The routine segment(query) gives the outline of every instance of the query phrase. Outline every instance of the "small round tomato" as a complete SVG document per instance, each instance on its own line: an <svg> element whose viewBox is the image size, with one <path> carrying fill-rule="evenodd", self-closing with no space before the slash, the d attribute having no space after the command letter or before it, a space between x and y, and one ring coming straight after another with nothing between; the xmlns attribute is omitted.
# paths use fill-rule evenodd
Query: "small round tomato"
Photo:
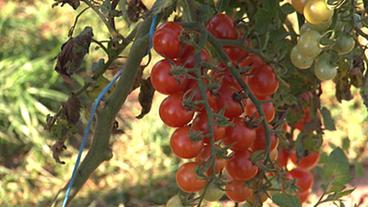
<svg viewBox="0 0 368 207"><path fill-rule="evenodd" d="M201 163L208 162L211 156L211 145L205 145L202 149L198 156L195 159L196 162ZM224 169L225 165L225 159L218 157L216 157L215 162L215 173L219 173ZM206 175L211 175L213 171L214 170L210 167L206 173Z"/></svg>
<svg viewBox="0 0 368 207"><path fill-rule="evenodd" d="M180 195L175 195L169 199L166 204L166 207L184 207L184 206L179 196Z"/></svg>
<svg viewBox="0 0 368 207"><path fill-rule="evenodd" d="M296 46L294 46L291 51L290 54L290 59L292 64L296 67L300 69L307 69L311 67L313 63L314 59L309 57L307 57L301 54Z"/></svg>
<svg viewBox="0 0 368 207"><path fill-rule="evenodd" d="M279 86L279 82L274 72L272 67L268 65L263 65L263 66L256 68L255 68L251 71L251 75L249 76L247 80L249 87L254 94L254 95L259 96L269 96L275 93L277 90Z"/></svg>
<svg viewBox="0 0 368 207"><path fill-rule="evenodd" d="M174 22L167 22L158 27L153 36L153 47L157 53L158 53L162 56L167 58L172 59L179 57L182 51L183 47L182 43L180 41L180 36L183 31L183 30L182 26L178 23Z"/></svg>
<svg viewBox="0 0 368 207"><path fill-rule="evenodd" d="M241 103L241 100L235 100L237 95L239 91L235 88L230 86L222 85L218 92L218 97L217 102L218 106L220 109L224 109L224 115L229 118L232 118L237 117L242 114L243 111Z"/></svg>
<svg viewBox="0 0 368 207"><path fill-rule="evenodd" d="M281 149L283 150L279 150L278 158L278 162L277 163L280 168L284 168L288 165L287 164L289 157L289 150L287 149Z"/></svg>
<svg viewBox="0 0 368 207"><path fill-rule="evenodd" d="M225 45L224 50L228 56L233 62L235 65L241 60L248 56L249 53L248 52L244 50L239 47L233 46L226 46Z"/></svg>
<svg viewBox="0 0 368 207"><path fill-rule="evenodd" d="M197 102L202 100L201 94L199 88L197 84L197 82L194 82L187 90L184 96L186 98L187 98L191 97L193 101L194 102L198 101ZM214 95L209 91L206 92L207 98L207 100L209 105L213 111L218 111L217 101L217 97ZM194 110L199 112L204 111L204 107L205 108L203 103L196 103L194 109Z"/></svg>
<svg viewBox="0 0 368 207"><path fill-rule="evenodd" d="M176 77L171 74L172 68L173 67L168 60L164 59L156 63L153 67L151 73L150 79L153 87L160 93L168 95L173 94L177 92L182 91L185 89L188 82L188 79L181 77Z"/></svg>
<svg viewBox="0 0 368 207"><path fill-rule="evenodd" d="M250 146L252 146L253 143L256 138L256 131L253 129L249 128L241 118L237 118L233 120L233 125L226 128L226 135L224 139L223 139L225 144L229 146L234 151L247 151Z"/></svg>
<svg viewBox="0 0 368 207"><path fill-rule="evenodd" d="M262 109L265 115L266 120L269 122L270 122L274 119L275 113L275 109L272 102L268 101L270 102L266 102L262 103ZM245 108L244 110L246 115L247 115L252 118L259 118L259 114L257 109L253 102L249 99L247 99L245 104ZM261 99L267 100L271 99L269 97L266 97Z"/></svg>
<svg viewBox="0 0 368 207"><path fill-rule="evenodd" d="M182 94L172 94L174 95L170 95L164 99L160 105L159 110L159 114L162 121L167 125L171 127L181 127L185 125L191 121L194 115L194 111L189 111L185 109L182 103L182 98L183 98Z"/></svg>
<svg viewBox="0 0 368 207"><path fill-rule="evenodd" d="M303 192L307 191L312 187L314 180L313 176L310 172L299 168L295 168L289 172L289 175L296 180L295 185L298 187L299 191L299 192Z"/></svg>
<svg viewBox="0 0 368 207"><path fill-rule="evenodd" d="M306 32L312 30L314 30L318 32L323 33L331 26L332 20L331 18L328 22L319 24L317 25L311 24L307 22L303 24L301 28L300 29L300 33L301 35Z"/></svg>
<svg viewBox="0 0 368 207"><path fill-rule="evenodd" d="M308 191L304 191L306 192L297 192L297 196L298 196L302 204L303 203L308 199L308 198L310 194L310 192Z"/></svg>
<svg viewBox="0 0 368 207"><path fill-rule="evenodd" d="M203 112L198 113L192 123L192 128L195 130L203 132L205 134L209 134L208 119L207 113L203 111ZM221 127L219 126L214 122L213 121L214 126L213 127L215 141L217 141L221 139L225 136L225 127ZM204 142L209 143L209 137L205 137L207 138L204 138Z"/></svg>
<svg viewBox="0 0 368 207"><path fill-rule="evenodd" d="M266 147L266 137L265 130L262 124L261 126L257 127L256 130L256 138L252 146L251 147L252 151L264 150ZM272 132L271 133L271 137L270 135L271 141L271 150L275 149L277 147L278 141L278 140ZM272 131L272 126L269 125L269 126Z"/></svg>
<svg viewBox="0 0 368 207"><path fill-rule="evenodd" d="M207 182L206 180L199 177L196 173L196 169L198 165L197 163L193 162L189 162L180 166L176 173L176 182L179 188L183 191L188 193L197 192L203 189L205 186Z"/></svg>
<svg viewBox="0 0 368 207"><path fill-rule="evenodd" d="M306 106L303 110L303 116L295 123L293 127L294 127L299 130L302 131L304 128L305 124L309 123L311 120L312 119L310 109L307 107Z"/></svg>
<svg viewBox="0 0 368 207"><path fill-rule="evenodd" d="M204 200L212 202L217 201L222 198L222 196L226 193L223 190L218 187L213 183L210 183L204 195Z"/></svg>
<svg viewBox="0 0 368 207"><path fill-rule="evenodd" d="M313 168L318 164L320 157L320 153L316 152L311 152L299 159L298 158L295 150L292 150L290 153L290 158L293 163L298 166L298 168L304 169L308 170Z"/></svg>
<svg viewBox="0 0 368 207"><path fill-rule="evenodd" d="M337 67L331 64L329 60L323 56L322 56L316 60L314 64L314 73L317 78L322 81L326 80L330 80L334 79L337 74Z"/></svg>
<svg viewBox="0 0 368 207"><path fill-rule="evenodd" d="M227 185L226 183L225 190L226 196L231 200L237 202L244 202L242 201L248 200L252 197L253 191L249 188L244 185L244 182L240 181L232 180L234 181L230 181Z"/></svg>
<svg viewBox="0 0 368 207"><path fill-rule="evenodd" d="M297 49L298 50L293 52L297 52L300 54L304 57L306 57L310 59L314 59L316 57L320 54L322 50L319 46L319 42L321 38L321 36L318 31L311 30L310 31L304 32L300 37L296 46Z"/></svg>
<svg viewBox="0 0 368 207"><path fill-rule="evenodd" d="M349 53L353 50L355 46L355 42L354 38L350 35L343 33L337 36L336 42L333 48L337 51L339 55L344 55Z"/></svg>
<svg viewBox="0 0 368 207"><path fill-rule="evenodd" d="M291 3L293 7L298 13L303 14L304 7L307 1L308 0L291 0Z"/></svg>
<svg viewBox="0 0 368 207"><path fill-rule="evenodd" d="M258 173L258 169L250 160L250 153L247 151L242 151L240 152L235 152L232 157L228 160L227 159L226 165L225 167L230 176L235 180L245 181L248 180L252 179Z"/></svg>
<svg viewBox="0 0 368 207"><path fill-rule="evenodd" d="M237 39L238 35L236 28L233 21L231 17L230 17L225 14L220 13L212 17L207 24L207 30L216 37L222 39Z"/></svg>
<svg viewBox="0 0 368 207"><path fill-rule="evenodd" d="M194 67L196 62L195 59L195 49L191 46L189 46L185 48L182 55L179 58L179 64L185 67L186 68L192 68ZM204 49L202 49L200 55L201 61L205 62L208 61L209 57L209 53Z"/></svg>
<svg viewBox="0 0 368 207"><path fill-rule="evenodd" d="M242 59L239 64L239 67L244 67L242 68L249 67L253 69L254 68L258 68L264 65L265 64L263 60L258 56L254 54L249 54L246 58Z"/></svg>
<svg viewBox="0 0 368 207"><path fill-rule="evenodd" d="M188 159L193 158L198 155L201 151L203 147L203 142L202 140L198 141L193 141L190 137L189 135L190 131L190 127L188 126L183 126L185 127L177 128L175 131L172 135L170 141L170 147L174 154L180 158L183 158Z"/></svg>
<svg viewBox="0 0 368 207"><path fill-rule="evenodd" d="M333 10L330 9L327 4L326 0L309 0L305 5L303 11L304 16L306 20L312 24L318 25L319 24L325 23L329 21L333 15Z"/></svg>

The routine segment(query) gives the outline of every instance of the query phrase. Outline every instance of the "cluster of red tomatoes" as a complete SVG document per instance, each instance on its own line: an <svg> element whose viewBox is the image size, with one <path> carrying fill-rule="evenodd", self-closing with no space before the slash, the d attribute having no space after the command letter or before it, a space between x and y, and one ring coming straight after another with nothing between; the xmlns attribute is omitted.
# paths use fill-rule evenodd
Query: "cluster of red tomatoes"
<svg viewBox="0 0 368 207"><path fill-rule="evenodd" d="M336 34L335 41L331 48L327 47L323 52L320 43L322 37L321 33L325 32L330 27L334 10L330 8L330 7L325 0L292 0L291 3L297 12L304 15L306 22L300 29L300 37L296 46L291 50L290 59L294 66L300 69L307 69L313 67L314 73L317 78L321 80L331 80L337 75L337 67L334 63L328 51L330 49L334 50L340 55L344 55L350 53L353 49L355 45L355 41L351 35L345 32L339 32Z"/></svg>
<svg viewBox="0 0 368 207"><path fill-rule="evenodd" d="M181 37L186 33L181 24L176 22L167 22L158 27L153 37L153 48L164 58L154 65L151 72L151 81L154 88L159 92L168 96L162 102L159 108L159 114L161 119L167 126L175 128L170 140L170 148L177 157L190 160L179 167L176 173L176 181L179 188L184 192L193 193L202 191L208 183L208 186L204 199L211 201L221 198L224 192L210 180L210 176L224 177L225 193L229 199L238 202L248 201L253 202L255 198L255 193L253 189L244 183L253 179L259 174L260 170L250 157L255 153L266 149L266 133L262 124L250 125L249 123L260 123L258 111L243 89L231 74L225 64L219 62L216 68L201 68L201 77L197 77L193 72L193 68L197 66L194 47L181 41ZM278 90L279 82L273 68L256 55L236 46L224 46L223 50L232 62L233 67L238 69L242 76L243 81L247 84L250 90L260 101L267 122L271 123L275 116L275 108L270 97ZM275 162L280 153L280 166L285 166L290 153L291 160L299 167L289 172L289 176L296 179L296 184L299 188L299 193L302 198L305 192L309 192L313 178L310 173L304 170L312 167L310 155L298 160L294 154L286 151L277 152L278 139L272 131L270 159ZM234 40L239 38L239 34L232 19L224 14L217 14L209 20L206 26L209 33L219 39L227 39ZM226 118L230 124L222 125L216 115L213 121L209 119L202 101L207 101L212 112ZM206 62L214 58L203 48L200 53L200 62ZM202 79L207 86L206 97L202 98L197 81ZM210 138L209 120L213 123L213 145ZM208 86L210 82L217 82L219 86L214 89ZM263 202L267 197L265 193L258 197ZM187 72L176 73L184 68ZM271 131L273 126L269 124Z"/></svg>

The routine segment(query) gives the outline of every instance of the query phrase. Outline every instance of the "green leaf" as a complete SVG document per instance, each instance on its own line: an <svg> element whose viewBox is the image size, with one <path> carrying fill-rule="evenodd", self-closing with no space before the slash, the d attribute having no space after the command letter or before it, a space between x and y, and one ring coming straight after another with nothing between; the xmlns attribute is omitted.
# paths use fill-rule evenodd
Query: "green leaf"
<svg viewBox="0 0 368 207"><path fill-rule="evenodd" d="M332 131L336 130L335 123L335 122L332 117L331 114L331 113L326 107L322 107L321 109L321 113L323 118L323 122L325 127L325 129Z"/></svg>
<svg viewBox="0 0 368 207"><path fill-rule="evenodd" d="M153 7L153 9L152 7L153 14L158 14L171 7L174 7L176 4L176 0L163 0L159 1L156 1L156 2Z"/></svg>
<svg viewBox="0 0 368 207"><path fill-rule="evenodd" d="M363 177L365 172L363 164L360 162L356 162L354 165L355 176L358 177Z"/></svg>
<svg viewBox="0 0 368 207"><path fill-rule="evenodd" d="M277 193L272 196L272 201L276 204L281 207L301 207L300 199L295 196L289 194L283 193Z"/></svg>
<svg viewBox="0 0 368 207"><path fill-rule="evenodd" d="M341 148L335 148L330 154L326 160L322 169L322 174L323 180L325 183L329 183L329 191L332 192L339 190L345 186L352 178L349 172L349 164L348 160L346 156Z"/></svg>
<svg viewBox="0 0 368 207"><path fill-rule="evenodd" d="M350 139L348 137L344 137L342 141L342 147L345 152L348 152L350 147Z"/></svg>
<svg viewBox="0 0 368 207"><path fill-rule="evenodd" d="M288 3L285 4L280 7L282 8L280 8L282 13L286 15L290 14L296 10L292 7L292 5Z"/></svg>

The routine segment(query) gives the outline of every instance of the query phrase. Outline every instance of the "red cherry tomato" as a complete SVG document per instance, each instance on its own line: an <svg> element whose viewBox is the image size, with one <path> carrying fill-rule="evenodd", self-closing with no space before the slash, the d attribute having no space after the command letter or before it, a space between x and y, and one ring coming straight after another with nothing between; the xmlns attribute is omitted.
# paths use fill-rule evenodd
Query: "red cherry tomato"
<svg viewBox="0 0 368 207"><path fill-rule="evenodd" d="M202 99L199 88L196 81L189 84L191 84L187 90L187 91L184 96L187 98L187 97L191 97L193 101L198 101L202 100ZM210 92L211 91L206 91L207 99L209 105L213 111L218 111L217 97ZM204 104L200 103L197 103L194 110L200 112L204 110ZM206 82L205 80L204 82Z"/></svg>
<svg viewBox="0 0 368 207"><path fill-rule="evenodd" d="M239 180L244 181L252 179L258 172L258 168L250 161L250 153L247 151L242 151L240 152L235 152L232 157L228 160L227 159L226 165L225 167L230 176L235 180Z"/></svg>
<svg viewBox="0 0 368 207"><path fill-rule="evenodd" d="M194 52L195 54L195 50L193 47L189 46L188 47L184 49L183 53L179 58L179 64L187 68L193 68L195 65L195 57ZM202 49L200 54L201 60L201 61L205 62L208 61L209 57L209 53L204 49Z"/></svg>
<svg viewBox="0 0 368 207"><path fill-rule="evenodd" d="M223 85L219 90L218 93L219 95L217 101L218 106L220 109L224 109L224 115L229 118L232 118L237 117L242 114L243 111L242 106L239 101L235 101L236 96L239 91L235 88L230 86Z"/></svg>
<svg viewBox="0 0 368 207"><path fill-rule="evenodd" d="M224 14L220 13L212 17L207 24L207 30L216 37L222 39L236 39L238 38L238 34L235 26L233 22L232 18Z"/></svg>
<svg viewBox="0 0 368 207"><path fill-rule="evenodd" d="M233 46L226 46L223 48L225 52L228 56L233 62L233 64L237 65L239 61L243 59L248 56L249 53L248 52L244 50L239 47Z"/></svg>
<svg viewBox="0 0 368 207"><path fill-rule="evenodd" d="M297 192L297 194L302 204L303 203L308 199L308 198L310 194L310 192L308 191L304 191L306 192Z"/></svg>
<svg viewBox="0 0 368 207"><path fill-rule="evenodd" d="M306 108L303 109L303 115L294 125L295 128L301 131L304 129L305 124L309 123L311 120L312 119L310 109L306 107Z"/></svg>
<svg viewBox="0 0 368 207"><path fill-rule="evenodd" d="M244 185L244 182L234 180L226 184L225 189L226 196L231 200L237 202L243 202L243 201L251 199L251 198L253 195L253 191L249 188Z"/></svg>
<svg viewBox="0 0 368 207"><path fill-rule="evenodd" d="M176 173L176 181L179 188L183 191L188 193L197 192L203 189L205 186L207 182L196 174L196 168L199 164L194 162L190 162L182 165L181 165Z"/></svg>
<svg viewBox="0 0 368 207"><path fill-rule="evenodd" d="M263 126L264 125L262 125L257 128L256 129L256 138L253 145L252 144L252 148L251 146L252 151L264 150L266 147L266 137L265 130ZM274 134L271 132L271 150L275 149L277 147L278 141ZM269 125L269 126L272 131L272 126Z"/></svg>
<svg viewBox="0 0 368 207"><path fill-rule="evenodd" d="M263 65L263 66L255 68L251 71L251 74L247 79L248 84L252 92L257 96L269 96L275 93L277 90L279 86L279 82L274 72L272 67L268 65Z"/></svg>
<svg viewBox="0 0 368 207"><path fill-rule="evenodd" d="M288 165L287 164L289 157L289 150L287 149L281 149L283 150L279 150L278 158L278 162L277 163L280 168L284 168Z"/></svg>
<svg viewBox="0 0 368 207"><path fill-rule="evenodd" d="M275 109L272 102L263 102L262 105L263 112L265 113L265 117L268 122L271 122L273 119L275 115ZM245 105L245 114L252 118L259 118L259 114L256 107L253 102L249 99L247 99ZM269 100L270 98L268 97L267 98L263 98L261 99Z"/></svg>
<svg viewBox="0 0 368 207"><path fill-rule="evenodd" d="M185 89L188 82L188 79L181 77L176 77L171 74L172 68L172 66L168 60L164 59L155 64L152 69L151 74L151 82L154 88L160 93L168 95L173 94L177 92L182 91Z"/></svg>
<svg viewBox="0 0 368 207"><path fill-rule="evenodd" d="M201 163L207 162L210 158L211 154L211 146L209 145L205 145L202 149L200 153L195 159L196 162ZM223 169L225 167L225 163L226 163L225 159L217 157L215 160L215 173L220 173ZM206 175L210 176L212 173L213 169L211 167L206 173Z"/></svg>
<svg viewBox="0 0 368 207"><path fill-rule="evenodd" d="M192 123L192 126L194 130L201 131L205 134L208 134L209 132L208 121L208 117L206 113L207 112L200 112L195 118ZM225 128L223 127L217 126L215 122L215 126L213 128L215 141L217 141L221 139L225 136ZM204 140L204 142L209 143L209 139L207 136Z"/></svg>
<svg viewBox="0 0 368 207"><path fill-rule="evenodd" d="M174 154L180 158L184 158L188 159L196 157L201 151L203 147L203 142L202 140L198 141L194 141L189 137L190 128L189 126L185 126L175 130L175 131L172 135L170 141L170 147Z"/></svg>
<svg viewBox="0 0 368 207"><path fill-rule="evenodd" d="M292 162L300 168L308 170L313 168L318 164L320 157L320 153L316 152L311 152L307 155L299 159L297 157L296 151L294 150L293 149L290 153L290 158Z"/></svg>
<svg viewBox="0 0 368 207"><path fill-rule="evenodd" d="M226 135L224 139L225 144L230 146L230 148L234 151L247 151L249 147L253 144L256 138L256 132L255 130L248 127L241 118L237 118L233 121L234 125L226 128Z"/></svg>
<svg viewBox="0 0 368 207"><path fill-rule="evenodd" d="M258 68L264 65L265 64L263 60L258 56L253 54L249 54L248 56L240 61L239 66L242 67Z"/></svg>
<svg viewBox="0 0 368 207"><path fill-rule="evenodd" d="M299 191L299 192L303 192L307 191L312 187L314 180L313 176L310 172L299 168L295 168L289 172L289 175L296 180L295 185L298 187Z"/></svg>
<svg viewBox="0 0 368 207"><path fill-rule="evenodd" d="M179 57L181 53L183 48L183 44L180 41L180 36L183 31L183 29L181 25L175 22L166 22L157 28L157 29L153 36L153 47L157 53L158 53L162 56L167 58L172 59Z"/></svg>
<svg viewBox="0 0 368 207"><path fill-rule="evenodd" d="M191 121L194 115L194 113L195 112L186 110L182 104L182 94L172 94L174 95L170 95L163 100L159 108L159 114L162 121L167 125L171 127L181 127L185 125Z"/></svg>

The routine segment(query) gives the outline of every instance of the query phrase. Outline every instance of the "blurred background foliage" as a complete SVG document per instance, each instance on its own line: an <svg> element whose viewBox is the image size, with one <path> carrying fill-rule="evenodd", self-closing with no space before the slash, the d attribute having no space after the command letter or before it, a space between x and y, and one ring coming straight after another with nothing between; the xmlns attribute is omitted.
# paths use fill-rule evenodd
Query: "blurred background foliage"
<svg viewBox="0 0 368 207"><path fill-rule="evenodd" d="M67 35L77 13L67 6L51 9L52 0L24 0L8 1L0 0L0 138L0 206L47 206L59 190L69 178L78 151L69 145L61 160L67 161L65 165L57 164L53 159L50 147L53 143L53 138L43 130L47 114L53 114L59 109L60 103L66 100L68 91L62 86L62 82L54 70L55 59L63 42L67 41ZM121 110L120 117L125 130L122 135L115 135L113 147L114 156L112 160L103 164L88 182L75 201L74 206L148 206L164 204L168 198L177 192L174 175L179 162L171 153L168 142L171 131L159 121L157 109L162 97L156 94L152 112L140 121L134 118L140 111L137 101L137 93L131 94L125 107ZM325 132L325 150L329 150L335 145L344 147L352 161L352 165L358 165L356 175L362 176L366 172L362 163L366 163L367 153L366 149L368 124L367 120L368 114L363 105L357 90L354 91L355 97L354 101L338 104L334 96L334 84L328 82L324 84L323 104L331 109L336 121L337 131ZM88 25L93 25L96 39L106 38L104 27L90 10L80 18L76 33ZM101 51L93 47L83 67L88 68L102 55ZM213 204L210 206L221 206L226 204ZM129 30L122 25L120 30Z"/></svg>

